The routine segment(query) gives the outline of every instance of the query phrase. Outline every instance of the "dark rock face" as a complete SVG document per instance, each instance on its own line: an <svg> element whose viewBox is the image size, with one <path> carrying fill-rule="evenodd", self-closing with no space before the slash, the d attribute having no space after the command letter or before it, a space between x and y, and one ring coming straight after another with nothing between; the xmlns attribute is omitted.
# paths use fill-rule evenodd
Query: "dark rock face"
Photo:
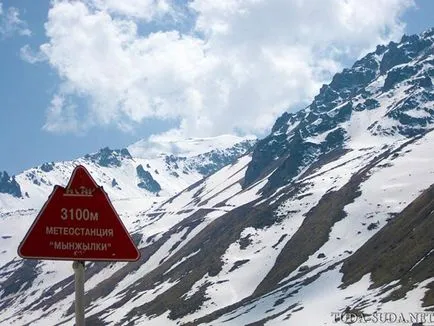
<svg viewBox="0 0 434 326"><path fill-rule="evenodd" d="M413 137L423 132L428 126L434 122L434 108L427 108L421 107L421 103L432 101L434 99L434 95L430 92L423 90L423 91L410 95L393 109L388 112L387 116L401 123L396 127L399 133L408 137Z"/></svg>
<svg viewBox="0 0 434 326"><path fill-rule="evenodd" d="M93 162L101 166L108 167L118 167L122 165L122 160L127 159L132 159L131 155L126 148L118 150L112 150L108 147L104 147L98 152L94 154L87 154L84 158Z"/></svg>
<svg viewBox="0 0 434 326"><path fill-rule="evenodd" d="M432 88L433 84L430 75L427 73L426 73L421 76L422 77L417 78L410 82L417 86L429 89L430 88ZM432 74L433 75L434 77L434 74Z"/></svg>
<svg viewBox="0 0 434 326"><path fill-rule="evenodd" d="M10 177L6 171L2 172L0 172L0 193L6 193L18 198L22 197L22 194L20 186L16 181L14 176Z"/></svg>
<svg viewBox="0 0 434 326"><path fill-rule="evenodd" d="M355 111L374 110L380 106L380 103L376 100L371 98L367 98L363 103L356 104L358 105L354 108L354 112Z"/></svg>
<svg viewBox="0 0 434 326"><path fill-rule="evenodd" d="M382 60L380 64L380 72L383 74L389 70L394 66L409 62L410 60L409 56L407 55L406 54L404 49L400 47L400 48L397 47L398 43L392 42L388 45L388 49L384 55Z"/></svg>
<svg viewBox="0 0 434 326"><path fill-rule="evenodd" d="M111 184L111 185L114 189L115 187L119 188L119 185L115 178L113 178Z"/></svg>
<svg viewBox="0 0 434 326"><path fill-rule="evenodd" d="M45 172L49 172L53 170L54 168L54 164L55 166L54 162L49 163L45 162L47 163L43 163L40 167L41 170Z"/></svg>
<svg viewBox="0 0 434 326"><path fill-rule="evenodd" d="M307 142L303 142L302 138L299 134L295 134L293 139L287 148L289 155L269 178L270 187L274 188L284 184L297 175L300 171L300 167L308 164L312 163L317 154L320 150L319 145Z"/></svg>
<svg viewBox="0 0 434 326"><path fill-rule="evenodd" d="M161 187L159 183L155 180L149 172L145 170L144 169L142 165L138 165L136 168L137 175L140 181L138 184L138 187L142 188L149 191L153 193L157 193L161 191Z"/></svg>
<svg viewBox="0 0 434 326"><path fill-rule="evenodd" d="M333 131L329 132L325 139L325 141L323 145L322 144L322 149L324 152L328 152L340 146L344 141L346 135L346 131L342 128L338 128Z"/></svg>
<svg viewBox="0 0 434 326"><path fill-rule="evenodd" d="M413 66L405 66L401 67L398 67L389 71L386 78L384 83L383 90L386 91L390 90L395 85L409 78L417 72L420 68L421 67Z"/></svg>
<svg viewBox="0 0 434 326"><path fill-rule="evenodd" d="M332 81L330 87L338 92L341 97L343 93L347 97L356 93L367 84L371 82L376 76L378 67L378 63L374 58L374 54L371 53L364 58L356 62L351 69L344 69L342 73L339 73L334 76Z"/></svg>
<svg viewBox="0 0 434 326"><path fill-rule="evenodd" d="M418 35L414 35L408 36L404 35L401 40L399 44L394 42L390 42L380 64L380 72L383 74L392 68L398 65L406 63L413 59L426 49L432 44L432 40L430 40L428 34L424 33L420 36Z"/></svg>

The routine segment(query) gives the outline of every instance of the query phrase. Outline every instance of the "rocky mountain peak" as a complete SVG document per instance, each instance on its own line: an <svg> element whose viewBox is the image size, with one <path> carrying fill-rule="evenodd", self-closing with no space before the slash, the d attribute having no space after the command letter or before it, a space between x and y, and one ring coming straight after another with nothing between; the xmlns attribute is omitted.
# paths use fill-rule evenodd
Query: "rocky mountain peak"
<svg viewBox="0 0 434 326"><path fill-rule="evenodd" d="M6 171L2 172L0 170L0 193L4 193L9 194L15 197L22 197L22 194L20 186L15 179L15 176L10 177Z"/></svg>
<svg viewBox="0 0 434 326"><path fill-rule="evenodd" d="M372 52L355 62L353 66L335 75L330 83L322 86L319 93L309 106L295 113L287 112L277 119L270 135L259 142L253 154L253 159L247 170L244 187L251 185L254 181L274 170L277 177L270 176L270 180L277 181L272 187L279 186L296 175L318 157L336 149L345 147L345 141L357 135L366 134L367 136L412 137L434 127L434 100L433 89L434 67L434 28L418 35L403 36L399 43L391 42L387 45L380 45ZM357 113L371 111L368 119L361 117ZM352 122L361 119L365 122L359 123Z"/></svg>
<svg viewBox="0 0 434 326"><path fill-rule="evenodd" d="M127 148L113 150L108 147L101 148L97 153L91 154L87 154L84 158L101 166L106 167L114 166L117 167L121 166L123 160L128 159L133 159Z"/></svg>

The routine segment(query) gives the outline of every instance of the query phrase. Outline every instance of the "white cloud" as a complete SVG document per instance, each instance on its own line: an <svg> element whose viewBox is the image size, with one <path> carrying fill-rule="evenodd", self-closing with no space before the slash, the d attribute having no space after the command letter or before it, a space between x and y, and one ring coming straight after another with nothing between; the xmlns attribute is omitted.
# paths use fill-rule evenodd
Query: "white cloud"
<svg viewBox="0 0 434 326"><path fill-rule="evenodd" d="M27 62L32 64L45 61L47 60L46 56L41 52L36 52L32 50L30 46L27 44L20 48L20 55L21 59Z"/></svg>
<svg viewBox="0 0 434 326"><path fill-rule="evenodd" d="M287 108L298 108L313 97L323 82L329 81L331 75L341 69L343 61L352 60L363 52L402 34L404 26L398 17L414 3L410 0L309 0L301 1L273 0L193 0L182 11L189 11L195 29L189 35L175 30L144 33L138 31L154 28L175 17L177 8L169 1L141 1L137 0L113 1L90 0L85 2L71 1L54 1L45 26L49 42L39 48L64 82L55 96L67 100L57 104L48 117L46 130L56 131L71 118L75 122L74 107L68 104L68 110L62 110L62 104L71 102L77 96L88 100L87 115L79 126L90 126L94 124L115 124L124 129L134 128L146 118L180 119L179 132L187 136L209 136L238 130L248 133L263 133L272 125L277 115Z"/></svg>
<svg viewBox="0 0 434 326"><path fill-rule="evenodd" d="M100 10L108 12L115 15L122 15L131 18L143 19L147 21L151 21L156 17L162 17L168 14L173 13L173 9L172 5L169 1L163 0L127 0L123 1L115 0L89 0L88 4Z"/></svg>
<svg viewBox="0 0 434 326"><path fill-rule="evenodd" d="M52 132L62 133L77 132L81 131L80 127L75 114L76 106L73 104L67 102L69 101L60 95L55 95L52 99L49 107L47 111L47 120L42 129Z"/></svg>
<svg viewBox="0 0 434 326"><path fill-rule="evenodd" d="M14 7L10 7L5 11L1 2L0 3L0 38L5 38L10 37L16 34L23 36L30 36L31 32L28 28L26 22L20 19L20 14L18 9Z"/></svg>

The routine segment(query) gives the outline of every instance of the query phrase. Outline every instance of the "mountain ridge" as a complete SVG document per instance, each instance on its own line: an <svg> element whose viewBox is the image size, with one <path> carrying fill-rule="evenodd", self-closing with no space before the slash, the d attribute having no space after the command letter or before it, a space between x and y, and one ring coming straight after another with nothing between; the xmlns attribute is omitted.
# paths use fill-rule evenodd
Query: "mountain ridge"
<svg viewBox="0 0 434 326"><path fill-rule="evenodd" d="M127 164L134 165L135 173L131 173L131 177L135 177L139 184L146 173L149 182L153 182L163 177L159 173L168 174L164 176L171 181L166 181L166 189L168 184L177 185L176 179L181 180L181 184L175 187L175 191L168 191L165 195L173 195L192 183L208 175L242 155L251 150L256 141L252 136L242 137L226 135L218 137L204 139L198 138L193 140L197 143L185 149L182 155L177 156L172 152L159 152L158 157L144 158L137 156L132 156L128 148L118 149L112 149L105 147L94 153L87 154L77 160L58 162L47 162L11 177L4 171L0 176L0 194L9 194L19 198L29 198L30 194L26 189L29 182L37 186L43 185L50 187L54 184L63 184L67 181L65 176L60 175L52 177L49 176L55 172L68 173L76 164L85 164L93 170L103 169L109 171ZM99 180L109 192L112 187L121 190L121 185L115 177L110 180L106 177ZM171 140L170 143L174 146L185 144L186 140ZM140 141L130 146L140 153L140 143L145 141ZM216 142L212 148L212 139L216 139ZM206 142L206 146L201 146L201 141ZM156 194L159 190L147 191ZM101 171L101 175L106 176L105 171ZM159 189L155 185L153 189ZM142 167L137 171L138 166ZM184 175L187 179L183 180Z"/></svg>

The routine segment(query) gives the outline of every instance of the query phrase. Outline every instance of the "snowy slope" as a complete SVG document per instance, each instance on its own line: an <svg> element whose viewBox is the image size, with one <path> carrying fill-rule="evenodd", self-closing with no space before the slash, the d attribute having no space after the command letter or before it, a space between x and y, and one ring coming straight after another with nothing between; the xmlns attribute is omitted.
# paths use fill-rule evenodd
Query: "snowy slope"
<svg viewBox="0 0 434 326"><path fill-rule="evenodd" d="M89 157L87 163L99 182L109 184L114 177L129 192L123 197L115 190L111 190L120 215L126 218L128 227L142 254L138 263L89 263L86 267L86 323L93 325L329 325L342 323L353 315L353 325L379 324L374 318L385 318L385 312L401 314L410 324L423 321L413 316L433 321L434 293L434 155L434 107L433 100L434 56L434 28L418 36L404 37L401 42L380 47L334 77L330 85L325 85L309 107L294 113L286 113L277 120L270 135L259 141L252 152L215 171L209 164L205 170L214 172L203 179L197 178L169 198L163 196L149 204L134 200L147 192L133 187L137 163L167 172L152 176L169 196L173 171L199 171L193 167L209 158L192 149L191 145L208 144L213 140L188 140L175 146L171 141L161 143L161 148L172 148L172 155L159 156L160 149L151 150L148 143L140 142L129 147L129 152L136 162L128 168L131 159L123 156L121 167L91 169L97 158ZM0 256L0 325L73 325L73 284L70 262L23 261L15 257L16 242L24 233L36 209L30 205L19 209L16 203L38 197L38 187L28 186L29 199L3 197L0 227L4 251ZM22 186L25 176L19 175L15 180ZM13 189L13 180L9 179L8 189Z"/></svg>
<svg viewBox="0 0 434 326"><path fill-rule="evenodd" d="M338 312L362 298L378 298L379 289L368 290L370 283L368 275L355 284L339 291L342 276L340 269L343 260L358 249L384 225L390 217L399 212L434 181L434 159L430 153L434 140L434 133L430 132L425 137L408 144L406 140L398 141L387 149L379 147L348 152L338 160L325 165L310 175L297 181L299 190L287 198L282 198L283 188L263 202L257 192L265 183L260 183L244 190L239 183L250 159L246 157L213 175L197 186L183 192L172 200L149 211L136 225L136 229L142 231L142 255L149 250L155 250L150 259L146 258L131 271L131 264L110 264L88 279L86 286L91 296L100 291L99 287L113 286L101 283L117 272L123 277L106 296L96 298L89 307L87 315L96 315L107 324L118 322L130 312L152 301L182 282L186 270L195 271L199 265L191 260L207 261L208 255L200 257L202 250L214 250L220 241L216 238L207 248L202 240L188 247L195 237L203 238L203 232L219 219L244 204L253 203L255 207L276 205L272 223L265 226L250 222L242 226L236 240L230 243L220 257L221 269L211 274L209 270L196 280L182 298L187 299L203 291L206 300L193 312L180 319L186 322L202 317L251 296L275 264L286 242L299 230L309 211L316 206L323 196L332 189L342 189L356 172L364 169L366 161L375 161L368 179L361 184L361 195L344 207L348 216L333 225L328 240L297 269L287 276L269 293L221 315L213 324L237 325L245 324L276 315L270 324L281 324L290 313L295 326L304 319L318 325L331 323L330 312ZM25 291L27 300L23 303L12 304L2 316L8 324L14 325L12 316L18 316L23 306L30 308L15 324L45 325L63 320L72 325L72 315L62 316L73 303L72 288L51 310L48 318L37 319L43 314L44 304L37 309L38 305L50 299L42 291L58 284L64 276L72 274L70 264L65 262L42 262L38 264L39 272L32 284L40 284ZM422 311L420 301L429 279L418 286L418 293L396 306L391 302L383 308L403 306L402 311ZM169 325L168 312L158 316L141 316L136 312L136 324ZM160 280L149 290L140 287L156 269ZM401 148L387 158L375 160L390 148ZM186 222L194 216L201 212L199 221L194 226ZM120 308L114 308L120 300L126 300ZM235 213L230 219L246 218ZM376 228L369 229L370 223L378 224ZM152 249L160 241L162 246ZM368 311L374 311L376 306L371 306ZM162 260L171 262L164 266ZM65 291L65 284L58 291ZM311 312L316 312L314 321Z"/></svg>

